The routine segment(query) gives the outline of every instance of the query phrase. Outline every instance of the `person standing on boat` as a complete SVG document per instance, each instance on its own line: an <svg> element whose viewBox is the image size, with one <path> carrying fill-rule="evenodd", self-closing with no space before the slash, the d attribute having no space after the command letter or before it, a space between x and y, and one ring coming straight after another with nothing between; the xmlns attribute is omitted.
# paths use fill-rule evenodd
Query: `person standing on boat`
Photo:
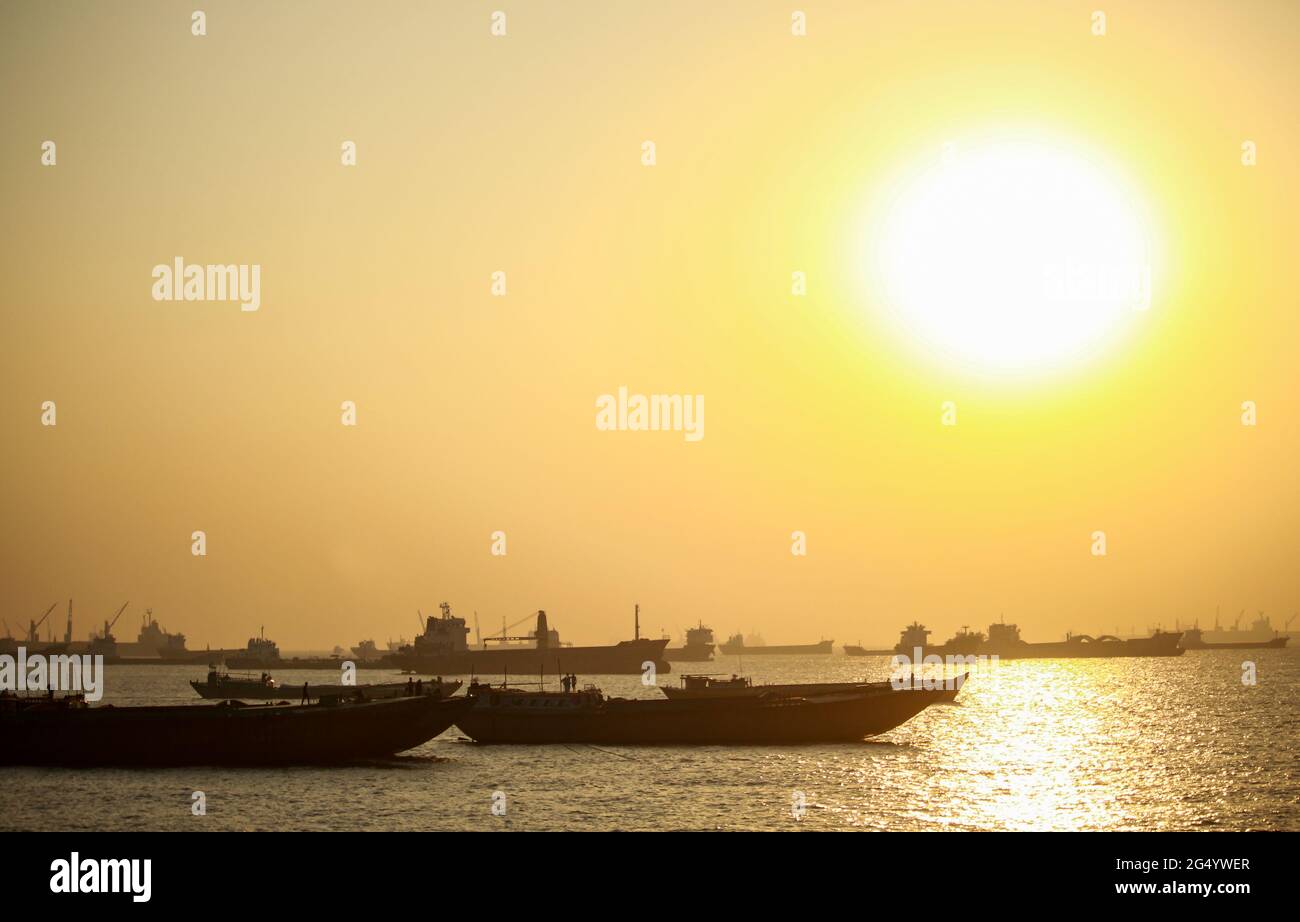
<svg viewBox="0 0 1300 922"><path fill-rule="evenodd" d="M309 687L308 682L304 682L302 693L302 704L310 704Z"/></svg>

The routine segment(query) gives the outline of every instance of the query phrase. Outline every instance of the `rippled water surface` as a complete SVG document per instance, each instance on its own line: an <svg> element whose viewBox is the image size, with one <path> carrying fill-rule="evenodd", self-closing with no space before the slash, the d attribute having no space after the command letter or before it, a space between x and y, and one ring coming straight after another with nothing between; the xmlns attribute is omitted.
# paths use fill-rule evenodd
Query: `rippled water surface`
<svg viewBox="0 0 1300 922"><path fill-rule="evenodd" d="M1133 830L1300 829L1300 657L1295 650L1194 651L1173 659L1052 660L1006 662L973 676L954 705L933 707L888 735L860 744L793 747L483 747L464 741L456 729L392 761L345 768L98 770L0 768L0 829L473 830L512 829L1066 829ZM203 668L122 666L107 668L105 703L194 703L187 679L203 677ZM886 657L855 659L838 656L747 658L746 671L757 681L831 681L888 676ZM635 677L583 677L615 695L659 696ZM337 681L335 673L285 672L284 682ZM678 668L719 672L736 668L733 660ZM1244 660L1257 663L1258 685L1242 685ZM193 791L206 793L207 816L191 815ZM492 815L493 793L505 793L506 816ZM390 673L362 672L362 681L388 681ZM806 807L798 819L792 806L801 798Z"/></svg>

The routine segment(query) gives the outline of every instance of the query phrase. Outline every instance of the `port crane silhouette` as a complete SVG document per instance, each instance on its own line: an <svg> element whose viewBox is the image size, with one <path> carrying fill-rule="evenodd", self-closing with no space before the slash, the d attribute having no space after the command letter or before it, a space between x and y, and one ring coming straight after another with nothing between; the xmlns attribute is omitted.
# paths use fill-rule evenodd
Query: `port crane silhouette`
<svg viewBox="0 0 1300 922"><path fill-rule="evenodd" d="M493 634L483 639L482 643L489 641L505 642L516 641L527 641L535 638L524 636L510 636L509 631L523 624L536 620L537 615L532 613L513 623L507 625L505 616L502 617L502 628L500 634Z"/></svg>
<svg viewBox="0 0 1300 922"><path fill-rule="evenodd" d="M106 619L104 623L104 631L101 639L112 642L113 638L111 632L112 627L116 624L118 620L129 604L129 602L124 603L113 618L111 622Z"/></svg>
<svg viewBox="0 0 1300 922"><path fill-rule="evenodd" d="M57 602L50 606L39 620L29 621L28 643L36 643L38 639L37 634L38 629L45 621L57 605Z"/></svg>

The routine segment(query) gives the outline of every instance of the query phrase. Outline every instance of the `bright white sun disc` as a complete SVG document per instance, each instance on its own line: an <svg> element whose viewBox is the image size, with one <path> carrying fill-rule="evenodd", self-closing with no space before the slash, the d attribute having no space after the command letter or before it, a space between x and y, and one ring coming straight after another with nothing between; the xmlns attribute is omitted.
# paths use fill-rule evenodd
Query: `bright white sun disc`
<svg viewBox="0 0 1300 922"><path fill-rule="evenodd" d="M991 143L953 154L907 182L889 211L877 249L877 272L889 307L922 345L966 366L999 371L1057 368L1076 358L1096 353L1149 304L1151 271L1147 231L1130 193L1088 160L1055 147L1021 142Z"/></svg>

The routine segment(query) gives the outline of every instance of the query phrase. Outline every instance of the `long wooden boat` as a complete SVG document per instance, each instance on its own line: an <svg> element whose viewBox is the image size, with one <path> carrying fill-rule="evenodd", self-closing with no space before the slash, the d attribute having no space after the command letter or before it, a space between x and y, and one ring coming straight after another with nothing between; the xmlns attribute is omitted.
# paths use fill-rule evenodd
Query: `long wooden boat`
<svg viewBox="0 0 1300 922"><path fill-rule="evenodd" d="M19 697L8 691L0 694L0 764L95 766L120 765L228 765L327 764L386 757L419 746L448 729L473 703L464 698L442 699L425 695L370 702L330 701L310 705L242 704L237 702L147 707L88 706L80 695L57 700Z"/></svg>
<svg viewBox="0 0 1300 922"><path fill-rule="evenodd" d="M938 692L920 690L866 694L859 692L820 695L812 698L759 696L686 699L633 699L607 698L596 688L570 693L535 692L470 683L466 695L473 704L455 724L475 742L494 744L553 744L576 743L641 745L740 744L796 744L857 741L892 730L943 698Z"/></svg>
<svg viewBox="0 0 1300 922"><path fill-rule="evenodd" d="M753 684L750 678L734 675L728 678L709 675L682 675L678 687L660 686L660 690L669 698L675 700L726 697L800 697L809 698L830 694L863 693L892 693L896 690L890 681L829 683ZM969 674L964 673L935 681L944 683L934 690L942 693L944 702L954 700Z"/></svg>
<svg viewBox="0 0 1300 922"><path fill-rule="evenodd" d="M379 700L427 693L436 697L450 697L464 684L458 680L449 681L418 679L400 682L351 685L306 683L299 685L280 683L264 672L258 677L253 676L241 677L211 669L203 681L191 680L190 684L202 698L216 700L286 700L300 702L305 698L309 701L325 698L355 698L359 695L365 700Z"/></svg>

